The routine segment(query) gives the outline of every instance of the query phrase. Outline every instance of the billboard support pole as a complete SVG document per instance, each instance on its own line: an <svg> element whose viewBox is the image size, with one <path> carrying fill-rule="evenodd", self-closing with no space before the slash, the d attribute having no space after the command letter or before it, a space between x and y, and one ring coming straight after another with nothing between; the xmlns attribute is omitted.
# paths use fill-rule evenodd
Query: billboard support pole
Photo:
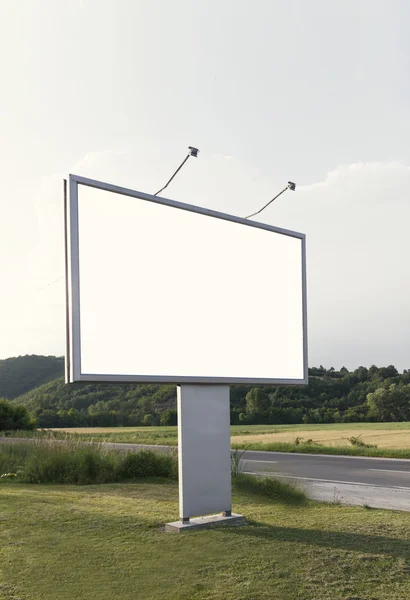
<svg viewBox="0 0 410 600"><path fill-rule="evenodd" d="M230 385L195 385L185 384L178 386L177 398L178 422L179 507L181 521L165 525L167 531L181 531L186 529L231 524L243 524L245 520L244 516L232 514L230 431ZM199 518L193 518L199 515L206 515Z"/></svg>

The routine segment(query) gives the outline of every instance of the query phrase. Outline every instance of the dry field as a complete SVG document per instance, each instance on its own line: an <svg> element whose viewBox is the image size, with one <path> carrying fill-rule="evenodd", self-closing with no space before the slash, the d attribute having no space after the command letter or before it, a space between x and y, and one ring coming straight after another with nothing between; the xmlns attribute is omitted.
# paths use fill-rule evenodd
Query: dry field
<svg viewBox="0 0 410 600"><path fill-rule="evenodd" d="M282 431L275 433L270 433L241 435L231 436L231 442L237 444L248 443L272 443L281 442L294 443L297 437L305 442L310 439L314 442L326 446L348 446L350 437L359 437L364 443L375 445L379 448L394 449L410 449L410 430L384 430L363 428L363 430L353 429L346 428L342 430L311 430L307 428L303 430L293 431Z"/></svg>
<svg viewBox="0 0 410 600"><path fill-rule="evenodd" d="M119 433L129 433L135 431L148 431L152 428L142 427L69 427L65 428L48 428L52 431L57 431L69 433L86 434L92 435L97 434L107 434L108 437L110 434Z"/></svg>
<svg viewBox="0 0 410 600"><path fill-rule="evenodd" d="M352 423L348 424L283 425L274 425L232 426L231 431L231 442L233 446L238 445L288 443L294 444L297 439L302 443L310 440L322 446L333 447L351 447L349 439L353 437L359 437L364 443L374 445L379 449L394 450L410 450L410 423ZM177 427L105 427L83 428L78 427L55 430L77 435L83 439L93 439L97 441L106 441L151 444L177 445Z"/></svg>

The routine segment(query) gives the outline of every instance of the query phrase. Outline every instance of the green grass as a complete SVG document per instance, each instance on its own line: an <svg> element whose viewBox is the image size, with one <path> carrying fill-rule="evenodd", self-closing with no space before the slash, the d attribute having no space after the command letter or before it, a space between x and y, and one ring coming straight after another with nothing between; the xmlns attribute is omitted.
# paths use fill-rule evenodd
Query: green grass
<svg viewBox="0 0 410 600"><path fill-rule="evenodd" d="M410 514L328 504L287 505L245 490L234 490L234 510L246 515L251 523L246 526L192 532L181 535L164 533L163 523L177 519L177 485L173 483L112 484L99 486L22 485L0 484L0 600L11 600L265 600L405 600L410 598Z"/></svg>
<svg viewBox="0 0 410 600"><path fill-rule="evenodd" d="M88 441L177 446L178 441L177 436L177 427L133 427L131 428L98 428L85 432L67 433L63 431L46 432L42 431L34 432L12 432L8 435L18 437L36 437L52 436L58 439L70 439ZM312 444L284 442L265 442L257 441L236 443L233 441L233 445L239 448L251 450L260 450L282 452L291 452L359 456L367 456L410 459L410 448L365 448L351 445L329 446L322 444ZM259 425L231 426L231 436L244 436L268 433L295 432L295 438L300 434L307 431L338 431L348 429L359 434L368 430L389 431L401 431L410 430L410 422L401 422L397 423L357 423L278 425Z"/></svg>
<svg viewBox="0 0 410 600"><path fill-rule="evenodd" d="M300 443L300 444L280 442L274 443L265 443L254 442L246 444L239 444L235 446L240 449L249 450L255 450L275 452L301 453L314 454L340 455L372 457L395 458L410 459L410 449L395 449L369 448L354 446L327 446L321 445Z"/></svg>
<svg viewBox="0 0 410 600"><path fill-rule="evenodd" d="M0 435L5 435L9 437L26 437L30 438L37 437L42 438L51 436L57 439L68 439L70 438L81 441L113 442L118 443L131 443L153 445L161 445L176 446L178 442L177 435L177 427L132 427L128 428L119 428L115 431L116 428L96 428L96 431L92 431L91 428L87 428L87 433L75 432L41 430L4 432Z"/></svg>
<svg viewBox="0 0 410 600"><path fill-rule="evenodd" d="M269 477L258 477L244 473L238 473L233 479L233 484L235 489L243 493L248 493L258 498L266 498L272 501L292 505L305 505L310 503L309 498L303 490L280 480Z"/></svg>
<svg viewBox="0 0 410 600"><path fill-rule="evenodd" d="M28 483L61 483L80 484L103 483L132 480L153 476L177 478L177 460L175 455L168 453L155 453L143 450L138 452L120 452L116 450L107 448L99 444L89 444L72 440L60 441L52 439L38 439L32 442L7 442L0 444L0 475L7 474L17 475L12 480Z"/></svg>

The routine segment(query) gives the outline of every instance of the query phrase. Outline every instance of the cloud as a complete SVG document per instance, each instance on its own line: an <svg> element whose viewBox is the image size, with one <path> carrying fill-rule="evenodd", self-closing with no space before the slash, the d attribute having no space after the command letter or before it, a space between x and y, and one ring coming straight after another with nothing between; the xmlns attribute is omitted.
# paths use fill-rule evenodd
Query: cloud
<svg viewBox="0 0 410 600"><path fill-rule="evenodd" d="M307 233L310 349L311 364L341 365L354 366L360 363L396 364L399 368L408 368L410 361L410 264L408 260L408 224L410 220L410 206L407 196L410 185L410 168L400 163L365 162L337 167L330 172L323 181L307 186L300 186L292 197L287 196L286 201L273 207L264 215L272 223Z"/></svg>
<svg viewBox="0 0 410 600"><path fill-rule="evenodd" d="M310 185L299 187L300 191L308 192L322 188L328 188L340 184L341 189L346 190L350 187L361 187L365 186L368 190L388 179L391 185L396 177L400 179L410 175L410 167L398 162L360 162L340 166L328 172L324 180Z"/></svg>
<svg viewBox="0 0 410 600"><path fill-rule="evenodd" d="M104 150L102 151L96 151L88 152L86 155L76 162L72 168L73 173L90 177L94 174L100 176L106 170L110 171L114 168L118 168L118 165L127 155L126 151Z"/></svg>

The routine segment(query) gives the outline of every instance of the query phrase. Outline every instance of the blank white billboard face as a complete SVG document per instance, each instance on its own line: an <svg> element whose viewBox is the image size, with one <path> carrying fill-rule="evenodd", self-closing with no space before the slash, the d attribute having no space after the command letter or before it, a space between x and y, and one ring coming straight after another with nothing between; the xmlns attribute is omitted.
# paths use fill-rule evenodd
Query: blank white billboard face
<svg viewBox="0 0 410 600"><path fill-rule="evenodd" d="M190 206L70 175L70 194L69 213L71 254L69 320L70 344L69 381L124 381L194 383L303 383L307 382L305 279L305 241L303 235Z"/></svg>

